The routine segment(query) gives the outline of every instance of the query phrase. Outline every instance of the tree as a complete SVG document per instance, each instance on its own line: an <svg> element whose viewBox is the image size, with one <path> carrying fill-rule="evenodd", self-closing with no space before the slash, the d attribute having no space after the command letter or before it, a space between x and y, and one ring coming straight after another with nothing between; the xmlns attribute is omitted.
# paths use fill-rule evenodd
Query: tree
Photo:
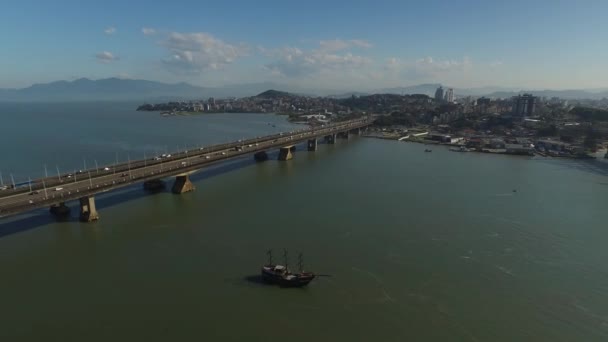
<svg viewBox="0 0 608 342"><path fill-rule="evenodd" d="M584 140L584 147L594 152L596 151L597 143L597 133L591 128L590 128Z"/></svg>
<svg viewBox="0 0 608 342"><path fill-rule="evenodd" d="M551 124L551 125L544 127L538 130L537 133L538 136L555 136L558 134L558 130L555 124Z"/></svg>

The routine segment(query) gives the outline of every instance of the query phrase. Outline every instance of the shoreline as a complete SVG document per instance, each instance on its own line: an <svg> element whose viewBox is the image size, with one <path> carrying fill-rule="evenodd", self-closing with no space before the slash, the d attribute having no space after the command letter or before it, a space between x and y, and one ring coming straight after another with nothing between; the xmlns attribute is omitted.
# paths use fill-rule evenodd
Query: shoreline
<svg viewBox="0 0 608 342"><path fill-rule="evenodd" d="M365 138L371 138L383 140L392 140L398 142L416 143L426 145L432 145L445 147L452 152L463 153L478 153L483 154L504 155L528 157L533 157L538 156L544 158L554 158L578 160L582 159L593 160L602 159L598 155L603 153L601 149L591 155L587 154L584 156L579 156L573 155L569 156L551 155L548 153L543 153L535 150L533 154L507 153L505 149L492 149L488 148L476 149L469 149L464 151L454 150L451 148L460 148L466 145L461 144L443 143L435 141L430 141L406 139L400 140L398 136L393 135L389 136L384 136L371 134L361 135Z"/></svg>

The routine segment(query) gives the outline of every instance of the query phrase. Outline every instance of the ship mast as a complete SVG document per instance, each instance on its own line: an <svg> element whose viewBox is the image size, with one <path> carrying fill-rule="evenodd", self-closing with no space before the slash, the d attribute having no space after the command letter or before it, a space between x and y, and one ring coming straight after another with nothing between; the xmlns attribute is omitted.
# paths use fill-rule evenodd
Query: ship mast
<svg viewBox="0 0 608 342"><path fill-rule="evenodd" d="M267 254L269 258L269 264L267 265L271 265L273 264L272 261L272 249L269 249L267 252Z"/></svg>
<svg viewBox="0 0 608 342"><path fill-rule="evenodd" d="M299 253L299 257L297 258L299 258L298 263L300 273L301 272L303 272L303 257L302 253Z"/></svg>
<svg viewBox="0 0 608 342"><path fill-rule="evenodd" d="M288 264L288 253L286 249L284 249L284 254L283 252L284 260L285 268L287 268Z"/></svg>

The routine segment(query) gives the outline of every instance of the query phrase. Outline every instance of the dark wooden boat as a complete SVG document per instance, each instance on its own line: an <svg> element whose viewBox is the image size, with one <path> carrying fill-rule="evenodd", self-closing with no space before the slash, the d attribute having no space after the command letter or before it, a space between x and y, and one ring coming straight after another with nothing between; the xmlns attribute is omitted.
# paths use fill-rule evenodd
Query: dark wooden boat
<svg viewBox="0 0 608 342"><path fill-rule="evenodd" d="M293 273L289 270L288 265L287 251L284 250L285 265L274 264L272 258L272 252L270 249L267 253L269 260L268 264L264 265L261 270L261 273L263 280L269 283L277 284L283 287L302 287L307 285L315 278L315 274L311 272L307 272L303 271L303 261L302 254L299 254L299 272Z"/></svg>

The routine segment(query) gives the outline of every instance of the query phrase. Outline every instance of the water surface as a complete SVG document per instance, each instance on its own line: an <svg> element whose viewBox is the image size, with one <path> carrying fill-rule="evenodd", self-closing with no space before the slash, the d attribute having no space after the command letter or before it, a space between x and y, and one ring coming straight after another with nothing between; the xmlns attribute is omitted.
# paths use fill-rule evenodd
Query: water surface
<svg viewBox="0 0 608 342"><path fill-rule="evenodd" d="M0 335L7 341L26 340L106 341L110 339L152 341L204 339L224 342L251 339L253 342L288 336L293 341L605 341L608 338L608 181L606 163L451 152L435 147L425 154L423 145L359 138L320 147L317 152L296 151L295 159L288 162L251 163L250 159L229 163L194 176L197 191L179 196L167 192L146 195L138 186L98 197L101 220L93 224L54 222L43 209L29 217L0 221ZM55 114L56 126L45 121L49 129L25 129L27 120L5 116L6 106L2 106L2 122L23 120L8 136L2 134L2 168L27 171L43 161L79 164L78 155L88 151L111 160L115 149L133 152L183 142L193 144L255 135L269 131L268 122L283 123L280 130L291 127L272 114L161 118L149 113L134 113L119 103L81 118L76 113ZM285 289L260 284L256 278L267 248L289 248L293 264L296 253L303 251L308 269L331 276L318 278L306 289ZM74 135L54 140L54 145L29 143L48 140L64 124ZM51 114L41 109L17 109L32 119ZM11 135L25 143L6 148ZM49 152L59 148L54 160L49 161ZM107 118L123 124L107 125Z"/></svg>

